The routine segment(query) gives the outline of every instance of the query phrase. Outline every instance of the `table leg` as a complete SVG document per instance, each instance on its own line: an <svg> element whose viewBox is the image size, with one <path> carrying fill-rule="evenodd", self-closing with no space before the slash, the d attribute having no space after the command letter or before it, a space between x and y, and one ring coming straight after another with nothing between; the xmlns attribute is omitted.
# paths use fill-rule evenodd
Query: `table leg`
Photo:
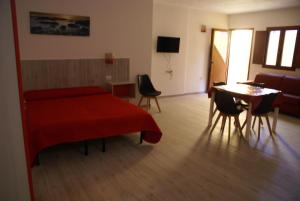
<svg viewBox="0 0 300 201"><path fill-rule="evenodd" d="M279 109L277 106L274 110L273 121L272 130L275 134L277 123L279 111Z"/></svg>
<svg viewBox="0 0 300 201"><path fill-rule="evenodd" d="M247 111L247 115L246 120L247 120L246 129L245 138L248 139L249 139L250 134L251 130L252 115L251 110L252 112L252 104L253 103L249 102L249 107Z"/></svg>
<svg viewBox="0 0 300 201"><path fill-rule="evenodd" d="M215 93L213 90L211 96L210 101L209 116L208 126L209 128L212 124L213 115L214 105Z"/></svg>

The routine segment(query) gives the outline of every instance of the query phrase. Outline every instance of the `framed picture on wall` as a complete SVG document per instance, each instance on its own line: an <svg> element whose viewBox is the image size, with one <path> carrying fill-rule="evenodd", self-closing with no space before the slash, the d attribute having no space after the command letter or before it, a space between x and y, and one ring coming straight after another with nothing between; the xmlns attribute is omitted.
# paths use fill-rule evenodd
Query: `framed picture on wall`
<svg viewBox="0 0 300 201"><path fill-rule="evenodd" d="M54 14L38 12L30 12L30 32L33 34L61 35L78 36L89 36L90 34L90 17L79 16L59 14Z"/></svg>

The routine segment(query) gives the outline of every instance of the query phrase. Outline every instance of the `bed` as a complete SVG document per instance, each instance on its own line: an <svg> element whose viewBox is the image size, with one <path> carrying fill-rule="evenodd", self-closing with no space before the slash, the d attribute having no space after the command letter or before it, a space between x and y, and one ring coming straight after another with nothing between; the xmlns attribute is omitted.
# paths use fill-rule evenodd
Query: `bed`
<svg viewBox="0 0 300 201"><path fill-rule="evenodd" d="M115 97L108 93L100 87L78 87L74 88L54 89L29 91L24 93L25 103L26 119L28 130L28 138L31 165L40 151L44 149L58 144L89 140L114 136L137 132L141 132L141 135L146 142L152 143L156 143L160 141L162 133L150 114L134 105L122 99Z"/></svg>

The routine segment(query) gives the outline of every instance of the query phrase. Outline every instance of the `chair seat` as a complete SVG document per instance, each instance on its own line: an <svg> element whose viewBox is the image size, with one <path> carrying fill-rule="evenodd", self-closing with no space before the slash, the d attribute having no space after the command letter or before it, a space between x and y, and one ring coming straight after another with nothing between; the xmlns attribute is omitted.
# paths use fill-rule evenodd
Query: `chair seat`
<svg viewBox="0 0 300 201"><path fill-rule="evenodd" d="M152 97L161 95L161 91L153 91L149 92L146 92L140 93L144 96L151 96Z"/></svg>

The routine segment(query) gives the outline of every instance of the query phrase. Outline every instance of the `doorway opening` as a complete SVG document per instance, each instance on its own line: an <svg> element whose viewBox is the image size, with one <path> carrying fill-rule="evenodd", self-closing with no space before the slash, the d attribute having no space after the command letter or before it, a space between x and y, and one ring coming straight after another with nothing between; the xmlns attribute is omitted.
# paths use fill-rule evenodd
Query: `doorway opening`
<svg viewBox="0 0 300 201"><path fill-rule="evenodd" d="M248 78L250 61L252 44L253 29L234 29L230 30L212 29L212 40L210 59L210 64L208 80L208 89L212 86L214 82L224 82L230 84L246 81Z"/></svg>

